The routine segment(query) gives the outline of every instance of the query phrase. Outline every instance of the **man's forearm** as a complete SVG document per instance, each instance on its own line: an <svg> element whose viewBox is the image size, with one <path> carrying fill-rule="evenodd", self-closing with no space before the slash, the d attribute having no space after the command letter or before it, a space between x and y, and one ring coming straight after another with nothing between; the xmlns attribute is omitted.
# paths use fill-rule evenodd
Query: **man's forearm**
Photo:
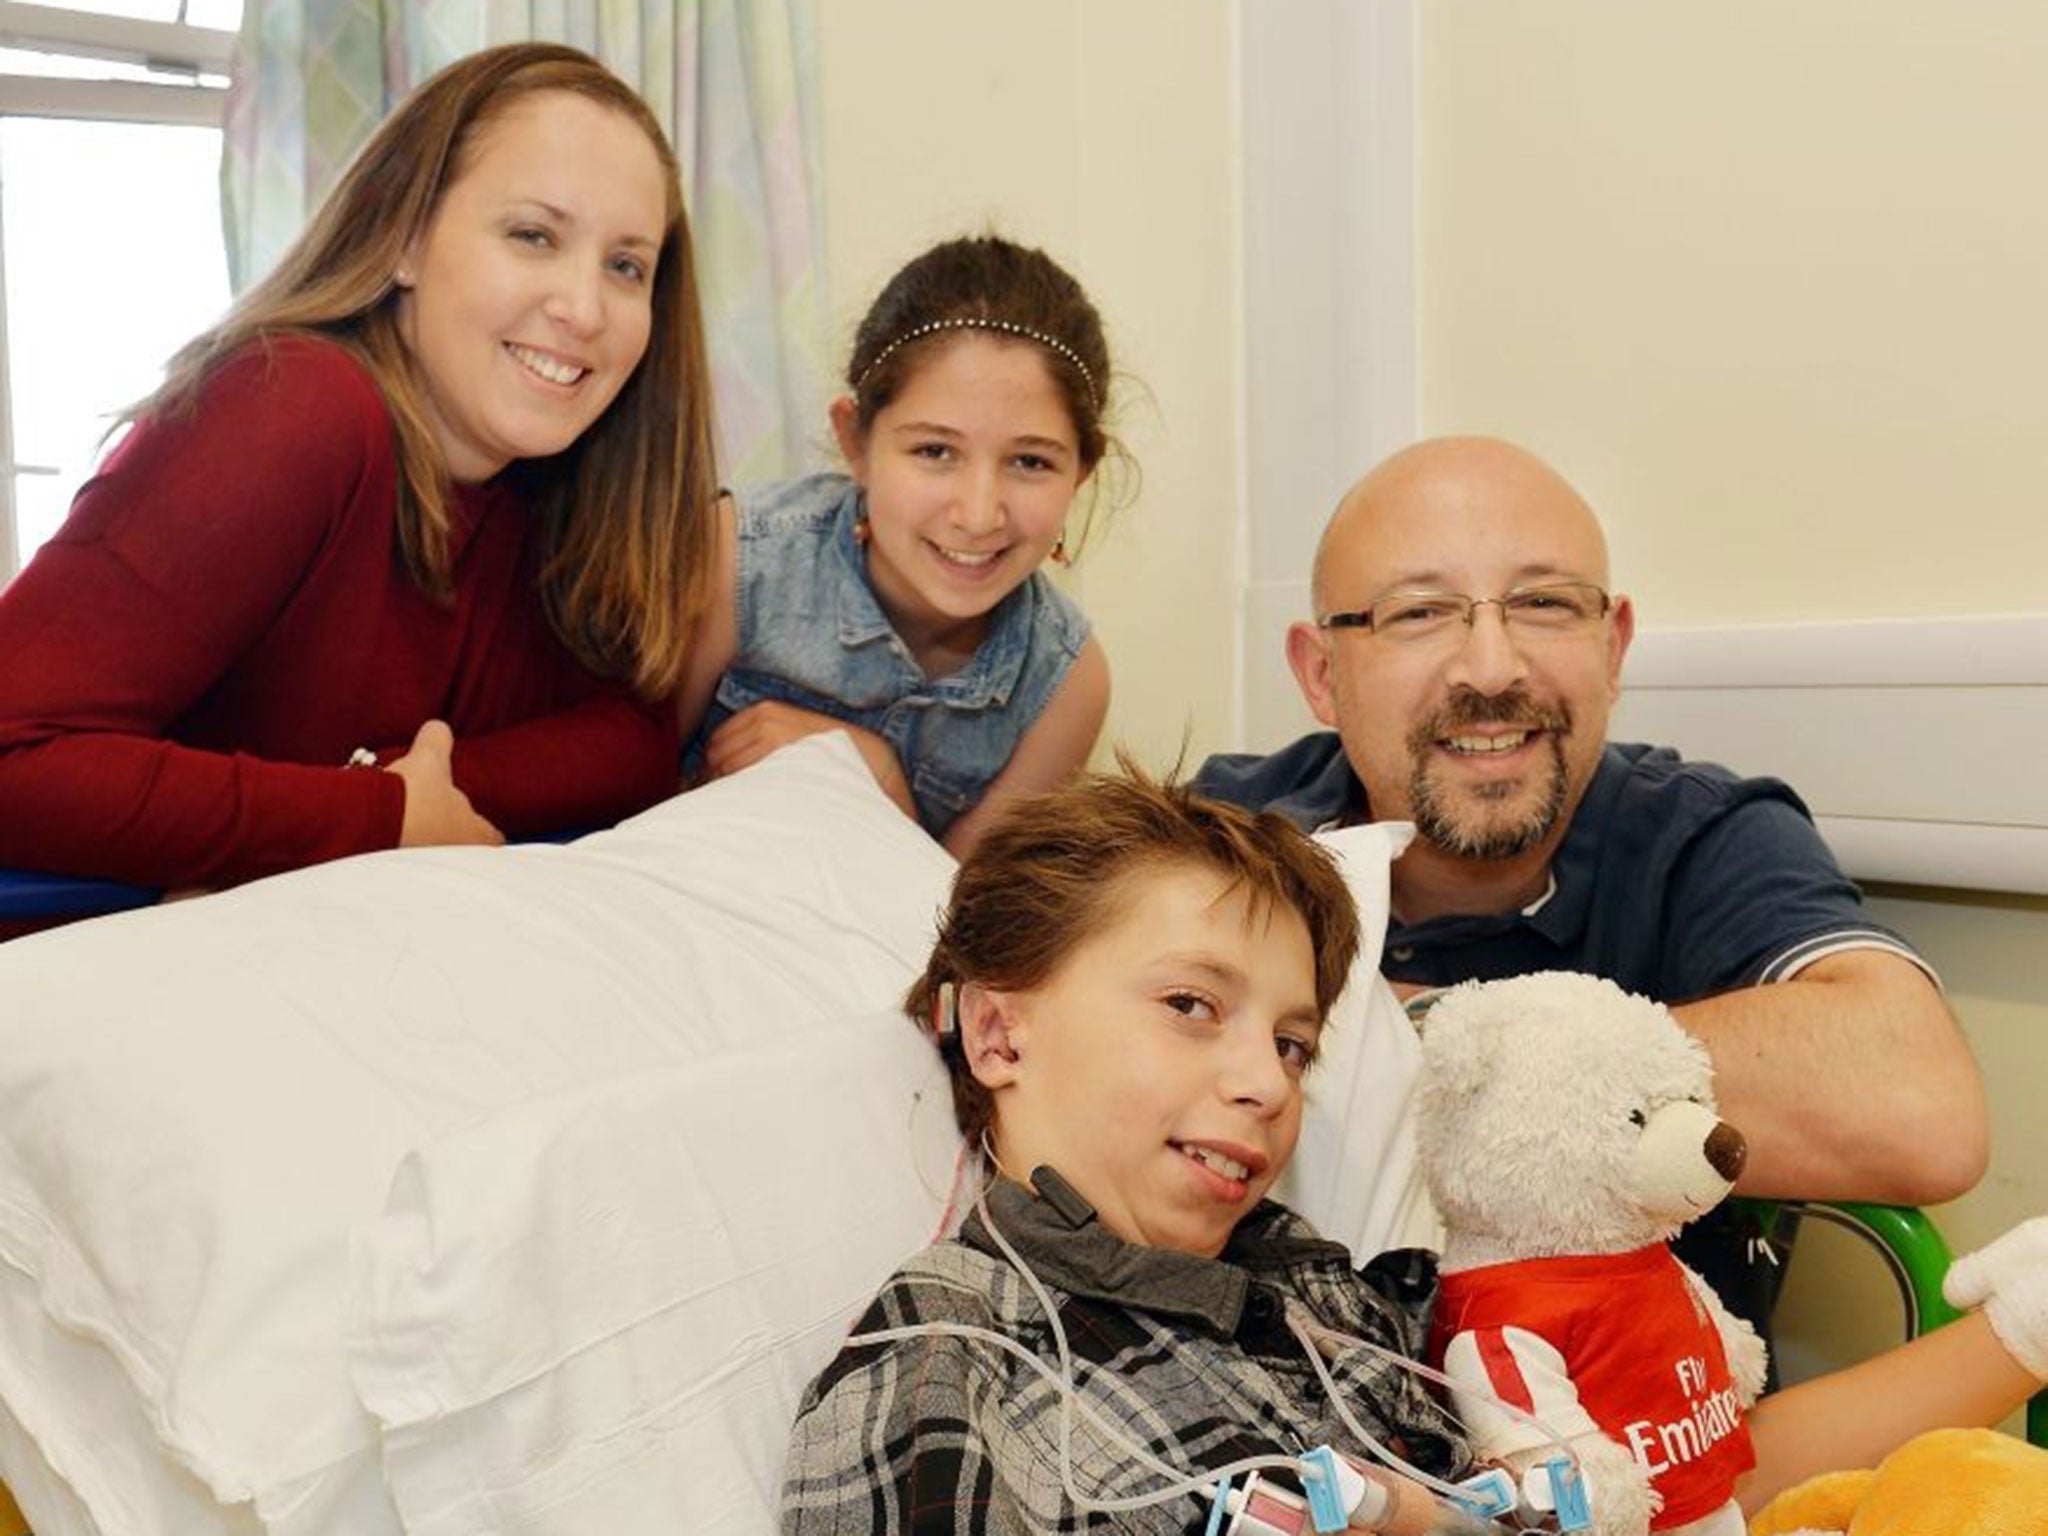
<svg viewBox="0 0 2048 1536"><path fill-rule="evenodd" d="M1751 1150L1739 1187L1744 1194L1928 1204L1955 1197L1976 1183L1986 1166L1988 1136L1982 1079L1954 1018L1927 976L1899 956L1864 949L1820 960L1791 980L1733 992L1672 1010L1684 1025L1707 1045L1714 1060L1720 1113L1744 1133Z"/></svg>

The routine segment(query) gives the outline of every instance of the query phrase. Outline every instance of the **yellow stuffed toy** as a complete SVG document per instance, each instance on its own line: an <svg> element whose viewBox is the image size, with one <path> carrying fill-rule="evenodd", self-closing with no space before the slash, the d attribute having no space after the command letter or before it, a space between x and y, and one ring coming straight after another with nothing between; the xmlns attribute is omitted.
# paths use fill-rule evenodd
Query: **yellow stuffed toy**
<svg viewBox="0 0 2048 1536"><path fill-rule="evenodd" d="M1875 1469L1824 1474L1778 1495L1750 1523L1750 1536L1969 1536L2039 1536L2048 1530L2048 1451L1986 1429L1945 1429L1922 1434L1897 1449Z"/></svg>

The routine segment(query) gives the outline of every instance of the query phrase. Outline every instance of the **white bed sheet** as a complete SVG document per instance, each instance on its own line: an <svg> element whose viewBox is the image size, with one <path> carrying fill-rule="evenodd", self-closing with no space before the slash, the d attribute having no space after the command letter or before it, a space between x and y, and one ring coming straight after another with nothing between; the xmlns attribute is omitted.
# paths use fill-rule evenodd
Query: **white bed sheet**
<svg viewBox="0 0 2048 1536"><path fill-rule="evenodd" d="M376 1508L377 1427L355 1396L342 1351L349 1227L382 1211L394 1171L410 1150L509 1105L772 1037L848 1011L889 1006L923 958L953 862L884 798L841 735L797 743L755 768L567 847L410 851L339 862L208 898L61 930L0 948L0 1263L30 1286L47 1334L99 1353L125 1384L159 1454L217 1501L278 1532L390 1528ZM8 1411L59 1472L74 1436L122 1433L64 1374L0 1382ZM95 1474L134 1485L96 1493L66 1479L106 1530L166 1528L126 1522L152 1501L141 1445L93 1448ZM37 1331L16 1306L7 1339Z"/></svg>
<svg viewBox="0 0 2048 1536"><path fill-rule="evenodd" d="M938 1236L961 1151L943 1064L898 1008L818 1025L793 1037L514 1108L429 1145L406 1162L384 1216L355 1230L351 1361L361 1398L384 1424L386 1477L412 1536L537 1533L559 1536L667 1536L674 1531L771 1532L789 1426L807 1383L834 1355L848 1326L898 1262Z"/></svg>
<svg viewBox="0 0 2048 1536"><path fill-rule="evenodd" d="M1343 1243L1362 1259L1398 1247L1441 1248L1442 1225L1431 1203L1416 1150L1414 1092L1422 1061L1419 1036L1378 969L1390 910L1390 865L1413 840L1412 824L1390 821L1317 833L1317 840L1337 854L1360 917L1360 947L1347 988L1330 1014L1317 1067L1306 1080L1302 1132L1294 1160L1277 1183L1273 1194L1308 1218L1325 1236Z"/></svg>

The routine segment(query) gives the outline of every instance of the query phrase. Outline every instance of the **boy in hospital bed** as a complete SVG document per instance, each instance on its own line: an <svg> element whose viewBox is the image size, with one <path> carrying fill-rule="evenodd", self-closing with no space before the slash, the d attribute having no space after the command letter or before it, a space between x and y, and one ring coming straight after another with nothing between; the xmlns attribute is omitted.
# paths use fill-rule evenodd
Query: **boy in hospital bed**
<svg viewBox="0 0 2048 1536"><path fill-rule="evenodd" d="M805 1398L793 1435L782 1502L784 1532L1201 1532L1215 1510L1262 1505L1285 1530L1290 1493L1336 1489L1355 1528L1418 1532L1469 1529L1476 1523L1432 1489L1475 1470L1460 1429L1417 1377L1388 1358L1420 1353L1436 1276L1426 1255L1389 1254L1356 1271L1347 1252L1263 1197L1295 1149L1306 1074L1359 942L1350 896L1327 856L1291 825L1134 777L1097 779L1021 804L961 866L932 957L906 1002L949 1066L957 1121L989 1175L957 1237L923 1251L892 1276ZM1745 1508L1819 1468L1869 1463L1915 1432L1947 1423L1991 1423L2024 1400L2048 1371L2048 1298L2039 1264L2009 1263L1998 1279L1998 1332L1983 1314L1786 1395L1752 1417L1758 1464L1738 1487ZM1326 1445L1346 1462L1301 1462Z"/></svg>

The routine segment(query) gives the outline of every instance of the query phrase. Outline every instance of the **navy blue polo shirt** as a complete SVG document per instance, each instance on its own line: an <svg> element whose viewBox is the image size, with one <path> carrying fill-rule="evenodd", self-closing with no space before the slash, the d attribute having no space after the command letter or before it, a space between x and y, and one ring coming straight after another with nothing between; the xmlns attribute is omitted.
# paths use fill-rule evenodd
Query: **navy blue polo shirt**
<svg viewBox="0 0 2048 1536"><path fill-rule="evenodd" d="M1795 792L1776 778L1742 778L1715 764L1686 762L1668 748L1609 743L1554 859L1547 893L1521 911L1451 915L1389 926L1381 969L1392 980L1436 986L1561 968L1601 975L1632 991L1673 1005L1760 983L1787 979L1818 958L1848 949L1882 948L1925 966L1901 938L1866 917L1857 888L1841 872ZM1237 755L1210 758L1193 781L1198 790L1255 809L1277 810L1308 830L1370 815L1336 733L1323 731L1265 758Z"/></svg>
<svg viewBox="0 0 2048 1536"><path fill-rule="evenodd" d="M1609 743L1554 859L1547 893L1519 912L1439 916L1415 924L1390 923L1381 968L1390 980L1434 986L1555 969L1589 972L1668 1005L1785 978L1828 954L1874 947L1928 967L1903 940L1864 915L1858 890L1841 872L1798 797L1781 780L1739 777L1715 764L1685 762L1668 748ZM1369 807L1334 732L1313 734L1270 756L1229 755L1210 758L1194 779L1195 789L1250 808L1276 810L1307 830L1369 817ZM1674 1247L1767 1340L1779 1277L1745 1215L1726 1203L1686 1229Z"/></svg>

